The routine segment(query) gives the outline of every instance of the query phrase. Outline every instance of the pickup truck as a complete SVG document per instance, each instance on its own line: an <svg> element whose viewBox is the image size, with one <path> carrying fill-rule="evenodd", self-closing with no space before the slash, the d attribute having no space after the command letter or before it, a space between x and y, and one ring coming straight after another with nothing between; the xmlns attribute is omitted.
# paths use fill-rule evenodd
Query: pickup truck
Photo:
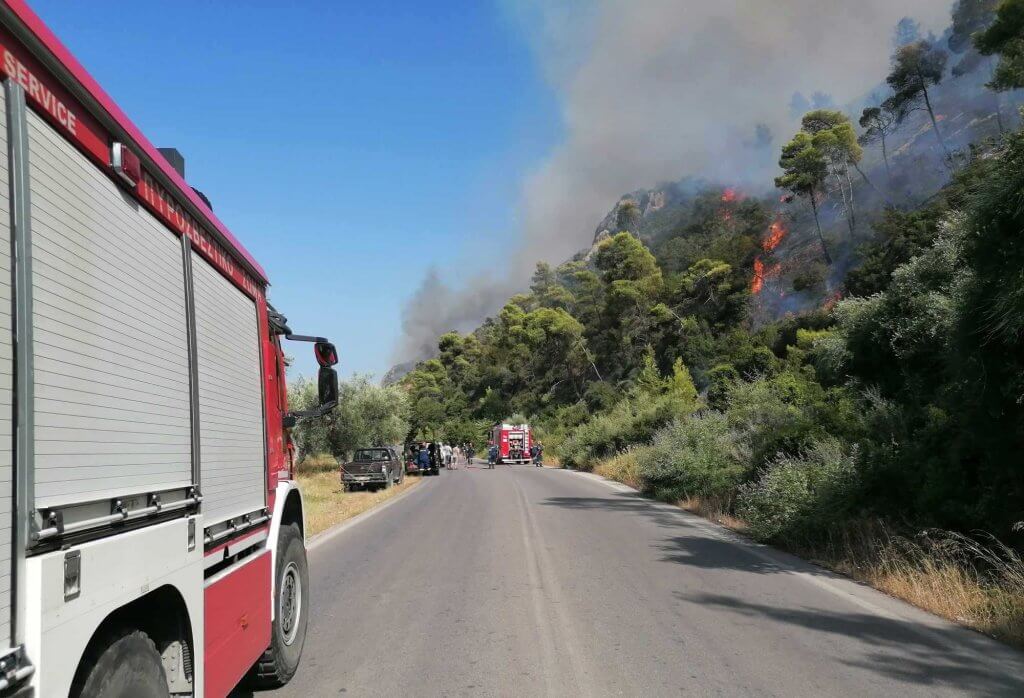
<svg viewBox="0 0 1024 698"><path fill-rule="evenodd" d="M356 450L352 461L343 464L340 468L341 482L345 489L350 491L360 487L388 488L395 483L400 483L404 480L405 470L404 463L394 447L374 447Z"/></svg>

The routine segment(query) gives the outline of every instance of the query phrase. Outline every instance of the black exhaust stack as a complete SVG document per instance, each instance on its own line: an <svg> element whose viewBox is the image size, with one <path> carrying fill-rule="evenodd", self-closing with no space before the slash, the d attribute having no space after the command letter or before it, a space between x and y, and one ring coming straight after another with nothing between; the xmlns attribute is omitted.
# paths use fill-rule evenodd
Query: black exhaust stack
<svg viewBox="0 0 1024 698"><path fill-rule="evenodd" d="M185 160L183 155L175 148L158 148L157 149L165 159L180 176L185 180ZM211 211L213 210L212 204L206 195L202 192L194 187L192 187L193 191L200 197Z"/></svg>
<svg viewBox="0 0 1024 698"><path fill-rule="evenodd" d="M185 177L185 160L182 154L175 148L159 148L157 149L165 159L180 176L184 179Z"/></svg>

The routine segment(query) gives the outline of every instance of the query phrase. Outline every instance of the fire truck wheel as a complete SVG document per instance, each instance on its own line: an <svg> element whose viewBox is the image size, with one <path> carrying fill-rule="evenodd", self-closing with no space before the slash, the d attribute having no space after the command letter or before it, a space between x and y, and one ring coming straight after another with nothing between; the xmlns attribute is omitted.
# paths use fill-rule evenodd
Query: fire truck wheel
<svg viewBox="0 0 1024 698"><path fill-rule="evenodd" d="M77 698L166 698L170 693L161 657L149 635L137 630L124 629L109 636L107 642L99 643L83 660L81 684L76 680L78 690L72 689L71 694Z"/></svg>
<svg viewBox="0 0 1024 698"><path fill-rule="evenodd" d="M272 625L271 644L251 670L249 683L260 688L280 687L288 683L298 668L306 633L308 614L308 569L301 531L296 523L281 527L279 532L275 593L275 618Z"/></svg>

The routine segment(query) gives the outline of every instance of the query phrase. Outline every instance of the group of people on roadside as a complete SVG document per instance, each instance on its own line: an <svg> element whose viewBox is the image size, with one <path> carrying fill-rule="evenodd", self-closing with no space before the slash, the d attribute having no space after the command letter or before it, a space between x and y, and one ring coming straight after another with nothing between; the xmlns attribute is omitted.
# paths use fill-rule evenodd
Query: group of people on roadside
<svg viewBox="0 0 1024 698"><path fill-rule="evenodd" d="M471 465L475 456L475 448L472 443L452 444L441 442L423 442L417 446L414 443L411 449L412 457L421 469L429 469L436 460L437 466L455 470L460 463ZM543 467L543 443L536 442L529 448L530 460L537 467ZM493 467L499 460L499 450L497 444L492 444L488 447L487 456L488 466Z"/></svg>
<svg viewBox="0 0 1024 698"><path fill-rule="evenodd" d="M447 469L456 469L460 463L467 464L471 464L474 456L475 450L472 444L468 443L462 444L453 444L441 442L437 444L437 448L440 460L440 465Z"/></svg>
<svg viewBox="0 0 1024 698"><path fill-rule="evenodd" d="M475 455L475 448L472 443L454 444L439 442L414 442L406 447L407 458L418 466L422 470L429 470L435 468L456 469L460 463L471 464Z"/></svg>

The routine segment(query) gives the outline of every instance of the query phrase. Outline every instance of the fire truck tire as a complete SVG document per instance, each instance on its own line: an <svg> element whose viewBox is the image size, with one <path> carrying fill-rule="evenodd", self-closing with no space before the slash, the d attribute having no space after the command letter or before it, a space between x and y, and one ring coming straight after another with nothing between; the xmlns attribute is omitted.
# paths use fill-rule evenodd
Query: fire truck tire
<svg viewBox="0 0 1024 698"><path fill-rule="evenodd" d="M271 631L271 644L251 670L247 681L253 688L276 688L287 684L298 668L306 635L309 599L308 568L302 535L298 524L282 525L279 533L275 591L276 612Z"/></svg>
<svg viewBox="0 0 1024 698"><path fill-rule="evenodd" d="M78 680L70 693L76 698L165 698L170 695L165 670L160 656L153 642L146 633L137 630L123 629L110 635L106 642L97 643L95 649L87 652L83 662L81 684Z"/></svg>

